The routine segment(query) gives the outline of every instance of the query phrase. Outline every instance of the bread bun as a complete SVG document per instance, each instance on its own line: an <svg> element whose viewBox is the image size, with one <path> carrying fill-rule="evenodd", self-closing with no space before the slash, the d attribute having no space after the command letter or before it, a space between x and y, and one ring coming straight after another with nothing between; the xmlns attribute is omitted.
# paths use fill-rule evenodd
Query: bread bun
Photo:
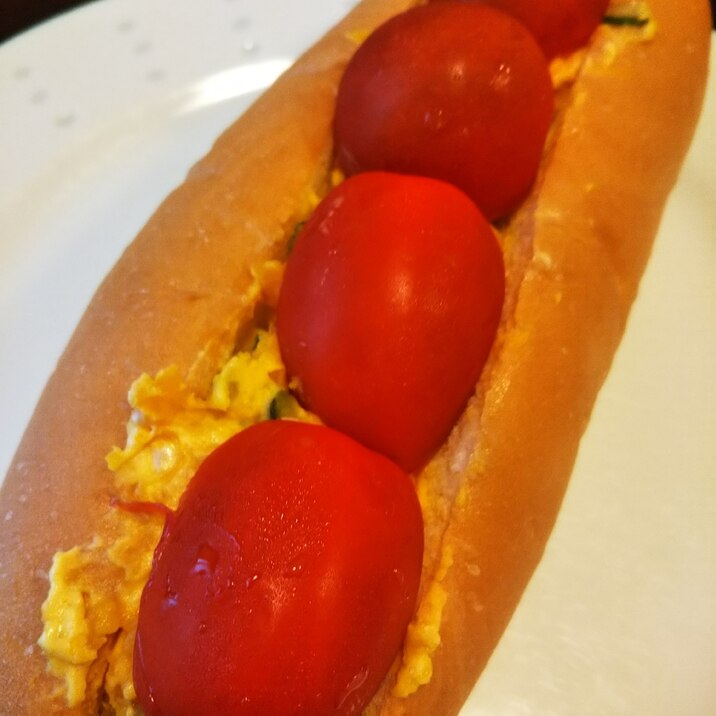
<svg viewBox="0 0 716 716"><path fill-rule="evenodd" d="M609 29L599 30L558 124L536 189L507 229L516 247L510 264L511 302L494 357L473 401L431 469L454 506L445 536L436 528L426 560L428 571L439 563L443 545L449 545L454 557L442 583L448 595L431 683L406 699L391 696L388 682L368 713L456 714L493 650L540 556L554 521L593 402L616 349L668 195L693 132L703 93L709 41L708 6L702 0L681 3L653 0L648 4L656 26L651 40L615 43ZM160 208L99 289L45 391L7 477L0 512L13 515L0 526L2 661L3 684L0 713L82 713L46 703L52 685L38 649L30 650L41 630L39 608L48 586L37 574L54 552L91 539L106 508L110 483L102 459L108 447L122 441L126 390L137 375L177 363L197 392L206 392L212 375L232 349L237 331L252 309L240 299L250 279L246 267L280 252L287 230L303 211L307 193L321 190L328 178L331 105L340 72L353 47L348 31L371 28L409 3L366 2L313 49L227 132ZM531 429L518 429L528 416Z"/></svg>

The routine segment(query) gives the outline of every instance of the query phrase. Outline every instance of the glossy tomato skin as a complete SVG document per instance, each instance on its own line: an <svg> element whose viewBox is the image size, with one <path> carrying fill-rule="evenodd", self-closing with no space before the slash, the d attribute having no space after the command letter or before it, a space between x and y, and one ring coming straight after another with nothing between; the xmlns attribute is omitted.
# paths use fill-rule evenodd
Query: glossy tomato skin
<svg viewBox="0 0 716 716"><path fill-rule="evenodd" d="M609 0L478 0L483 3L504 11L519 19L533 34L549 59L571 53L583 47L600 24L607 10Z"/></svg>
<svg viewBox="0 0 716 716"><path fill-rule="evenodd" d="M470 196L490 221L511 212L527 194L537 173L554 106L554 91L545 57L531 34L515 19L492 8L473 3L448 2L416 7L395 17L377 29L358 49L345 71L337 97L334 128L337 162L349 174L372 169L435 177L456 185Z"/></svg>
<svg viewBox="0 0 716 716"><path fill-rule="evenodd" d="M420 575L423 543L422 519L412 480L394 464L329 428L288 421L271 421L248 428L217 449L204 461L165 529L155 555L151 576L142 596L135 649L134 676L139 700L148 716L226 716L358 714L379 685L397 653L414 609Z"/></svg>
<svg viewBox="0 0 716 716"><path fill-rule="evenodd" d="M443 442L473 391L496 335L504 294L504 270L501 251L491 228L474 204L457 188L434 179L370 171L348 179L329 194L300 233L286 269L277 312L277 330L281 352L289 374L299 379L301 398L323 421L393 459L409 472L419 468Z"/></svg>

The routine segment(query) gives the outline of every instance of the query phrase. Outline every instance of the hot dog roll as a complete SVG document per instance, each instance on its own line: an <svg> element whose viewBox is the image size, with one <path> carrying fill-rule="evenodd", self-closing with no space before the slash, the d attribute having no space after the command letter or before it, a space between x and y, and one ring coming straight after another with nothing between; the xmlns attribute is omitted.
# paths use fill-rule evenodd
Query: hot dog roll
<svg viewBox="0 0 716 716"><path fill-rule="evenodd" d="M690 141L703 96L711 28L707 2L652 0L637 9L650 22L632 27L601 26L573 65L571 78L560 86L556 111L535 184L525 201L498 225L506 272L505 305L494 346L473 396L446 441L416 478L424 516L425 552L417 612L396 662L367 710L368 714L452 714L458 711L498 641L542 553L555 520L590 411L620 339L666 201ZM232 126L163 203L99 288L45 390L3 485L2 508L14 517L0 525L2 670L5 683L0 700L2 713L102 713L111 701L101 686L71 707L58 676L47 673L45 654L33 646L42 632L41 608L49 588L37 571L48 569L56 552L99 541L111 544L119 535L112 501L118 491L104 459L111 446L124 444L128 389L140 374L156 375L170 366L197 399L209 399L214 379L258 322L256 306L271 302L271 280L257 274L268 261L282 260L297 225L305 221L333 183L332 120L337 87L358 40L413 3L365 1L305 55ZM634 10L629 3L614 3L612 10L623 17ZM439 645L424 634L437 623Z"/></svg>

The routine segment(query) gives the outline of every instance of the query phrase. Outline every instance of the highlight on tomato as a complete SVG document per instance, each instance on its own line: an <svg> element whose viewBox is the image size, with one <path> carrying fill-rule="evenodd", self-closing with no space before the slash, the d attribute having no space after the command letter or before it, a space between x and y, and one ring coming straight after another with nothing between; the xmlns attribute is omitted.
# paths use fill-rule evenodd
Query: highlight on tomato
<svg viewBox="0 0 716 716"><path fill-rule="evenodd" d="M530 32L513 17L485 5L467 2L444 2L413 8L387 21L366 39L349 63L339 87L333 129L338 164L348 175L373 169L434 177L452 183L469 195L490 221L506 215L524 199L535 179L553 112L554 92L546 58Z"/></svg>
<svg viewBox="0 0 716 716"><path fill-rule="evenodd" d="M330 428L291 421L267 421L244 430L214 451L201 465L173 515L167 521L141 601L135 646L134 679L139 701L147 716L267 716L314 716L358 714L373 696L398 652L415 605L421 569L423 546L422 518L412 479L391 461Z"/></svg>
<svg viewBox="0 0 716 716"><path fill-rule="evenodd" d="M298 382L300 399L326 423L391 458L409 472L422 466L447 436L472 393L493 344L504 298L504 269L502 255L493 230L471 200L458 189L437 179L368 171L344 181L323 200L300 233L286 268L277 311L277 331L281 353L289 374Z"/></svg>

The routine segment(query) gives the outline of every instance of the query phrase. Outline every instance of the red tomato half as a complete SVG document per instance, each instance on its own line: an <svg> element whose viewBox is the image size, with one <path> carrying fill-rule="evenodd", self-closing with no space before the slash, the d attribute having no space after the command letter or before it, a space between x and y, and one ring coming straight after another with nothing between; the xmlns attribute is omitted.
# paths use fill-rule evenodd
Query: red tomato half
<svg viewBox="0 0 716 716"><path fill-rule="evenodd" d="M219 448L204 461L166 527L156 552L150 579L142 595L135 648L134 677L139 701L148 716L289 716L360 713L381 682L398 651L414 609L421 568L423 538L421 513L411 479L393 463L327 427L277 420L249 427Z"/></svg>
<svg viewBox="0 0 716 716"><path fill-rule="evenodd" d="M479 0L483 3L507 12L521 21L532 32L548 58L552 58L573 52L586 44L589 38L599 25L605 15L609 0Z"/></svg>
<svg viewBox="0 0 716 716"><path fill-rule="evenodd" d="M438 180L386 173L364 173L343 182L322 202L299 235L285 272L277 313L277 331L282 355L289 373L299 379L302 400L327 423L393 459L408 471L418 468L444 440L471 395L494 340L504 296L504 270L501 252L492 230L474 204L459 189Z"/></svg>
<svg viewBox="0 0 716 716"><path fill-rule="evenodd" d="M489 220L501 217L513 210L529 191L536 175L553 110L553 88L545 57L531 34L515 18L479 4L450 2L414 8L395 17L377 29L357 51L348 66L339 87L334 122L334 134L338 163L349 174L367 170L384 170L435 177L457 185L471 197Z"/></svg>

